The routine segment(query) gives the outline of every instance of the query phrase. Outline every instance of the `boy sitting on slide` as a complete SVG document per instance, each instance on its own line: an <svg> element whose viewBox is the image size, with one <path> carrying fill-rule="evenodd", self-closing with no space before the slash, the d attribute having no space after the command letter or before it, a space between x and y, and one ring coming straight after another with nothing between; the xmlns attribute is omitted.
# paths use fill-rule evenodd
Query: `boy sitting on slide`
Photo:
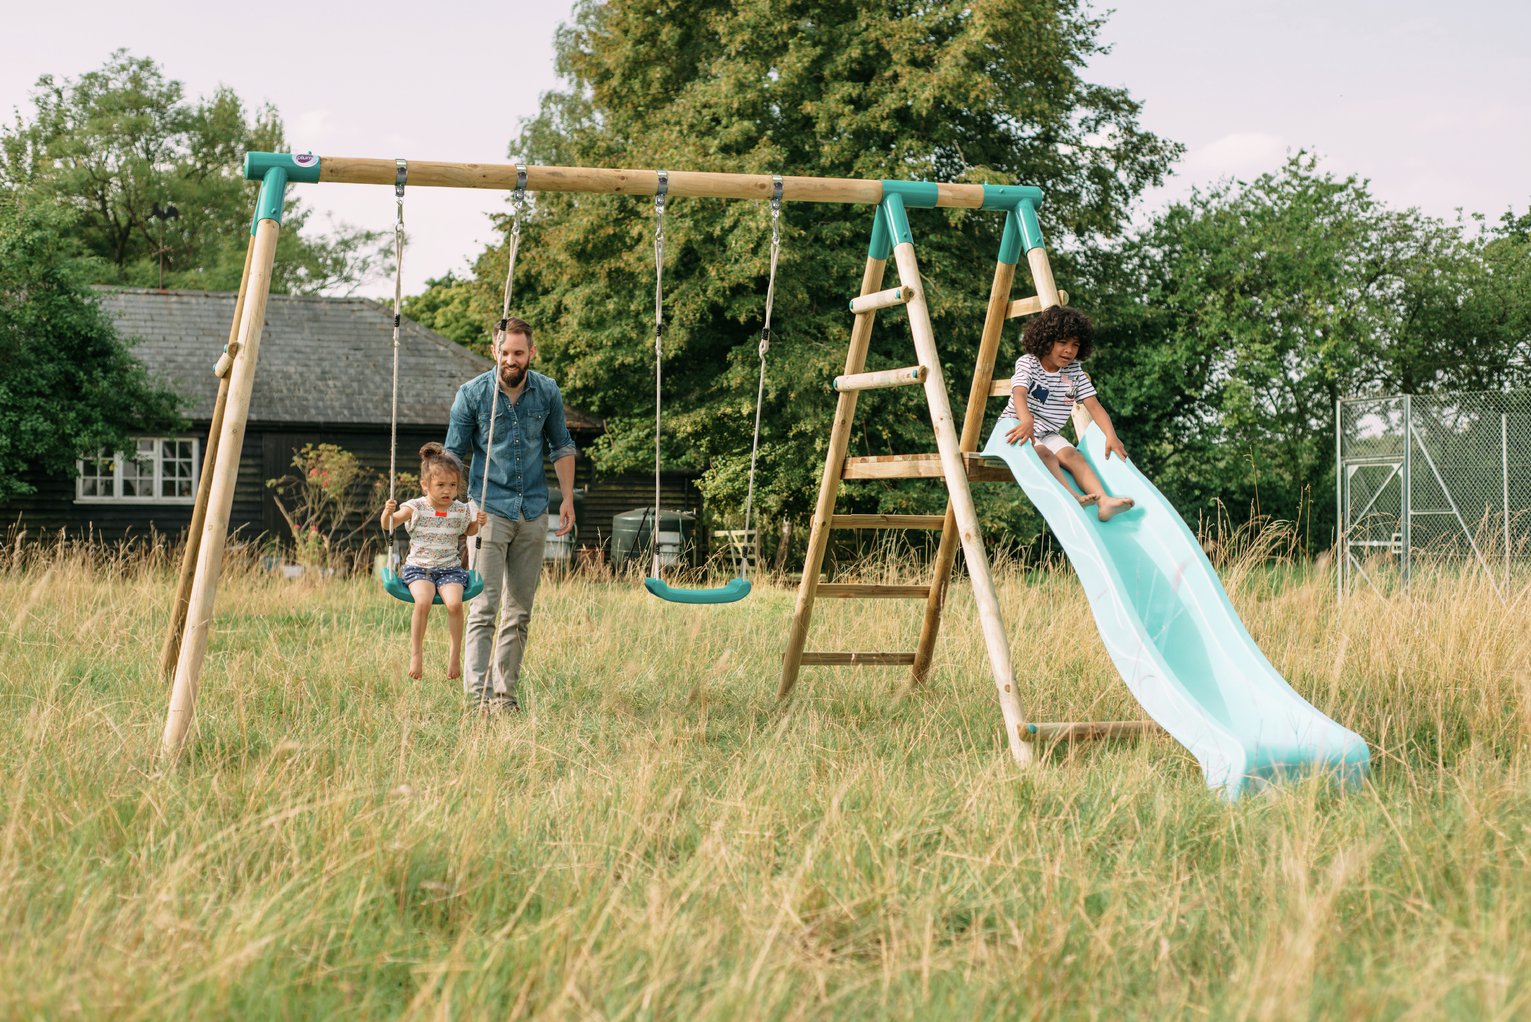
<svg viewBox="0 0 1531 1022"><path fill-rule="evenodd" d="M1023 355L1016 360L1010 399L1000 417L1018 420L1006 434L1007 443L1032 442L1043 463L1071 495L1070 474L1081 492L1075 495L1081 506L1095 506L1099 520L1104 522L1134 506L1130 498L1107 495L1085 457L1058 432L1076 404L1081 402L1105 437L1106 458L1116 455L1127 461L1125 450L1105 409L1101 406L1092 383L1079 364L1093 352L1093 323L1081 311L1053 305L1031 319L1022 336Z"/></svg>

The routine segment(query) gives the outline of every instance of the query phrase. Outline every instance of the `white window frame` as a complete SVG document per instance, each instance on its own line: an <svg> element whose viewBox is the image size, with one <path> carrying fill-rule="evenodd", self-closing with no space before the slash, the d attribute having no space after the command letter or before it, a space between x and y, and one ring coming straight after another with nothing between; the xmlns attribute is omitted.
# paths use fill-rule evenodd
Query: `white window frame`
<svg viewBox="0 0 1531 1022"><path fill-rule="evenodd" d="M86 504L185 505L193 505L200 480L201 458L201 442L198 436L132 436L134 459L125 459L126 452L115 452L112 456L112 495L84 495L86 459L77 459L75 503ZM159 496L165 479L166 446L173 442L191 442L191 495L170 497ZM152 496L123 496L125 460L137 460L138 445L146 440L153 443Z"/></svg>

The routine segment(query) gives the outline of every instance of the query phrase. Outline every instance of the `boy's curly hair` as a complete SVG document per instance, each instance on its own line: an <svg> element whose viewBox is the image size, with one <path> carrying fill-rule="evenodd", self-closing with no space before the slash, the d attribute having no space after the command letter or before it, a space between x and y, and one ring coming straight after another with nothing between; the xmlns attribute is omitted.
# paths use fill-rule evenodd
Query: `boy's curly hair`
<svg viewBox="0 0 1531 1022"><path fill-rule="evenodd" d="M1054 343L1071 337L1077 339L1079 346L1077 360L1083 361L1089 358L1094 348L1094 325L1087 315L1072 308L1061 306L1051 306L1032 318L1025 327L1022 338L1023 351L1040 359L1049 352Z"/></svg>

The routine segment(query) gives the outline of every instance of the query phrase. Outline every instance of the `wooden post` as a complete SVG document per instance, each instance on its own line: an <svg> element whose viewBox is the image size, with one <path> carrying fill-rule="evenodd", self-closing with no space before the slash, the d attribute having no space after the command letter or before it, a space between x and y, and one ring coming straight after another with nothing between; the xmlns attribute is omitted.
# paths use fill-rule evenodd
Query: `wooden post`
<svg viewBox="0 0 1531 1022"><path fill-rule="evenodd" d="M169 675L175 670L200 547L201 533L204 526L208 501L229 389L229 373L222 373L219 379L218 390L204 453L193 515L187 530L176 596L160 659L160 675ZM247 244L247 252L226 346L227 350L235 350L255 245L253 233Z"/></svg>
<svg viewBox="0 0 1531 1022"><path fill-rule="evenodd" d="M783 669L777 695L782 700L791 693L799 673L820 572L831 533L833 512L854 419L859 391L840 391L801 579L783 663ZM864 370L875 314L874 310L857 316L852 329L844 374L856 374ZM878 292L884 275L887 260L868 256L860 291L864 295Z"/></svg>
<svg viewBox="0 0 1531 1022"><path fill-rule="evenodd" d="M238 353L229 376L229 392L200 543L200 548L161 747L162 760L168 765L179 756L192 719L225 547L230 513L237 476L280 225L275 218L260 219L254 241L249 278L238 333Z"/></svg>
<svg viewBox="0 0 1531 1022"><path fill-rule="evenodd" d="M989 382L993 374L1000 341L1010 310L1009 296L1013 285L1016 265L999 260L996 265L959 444L961 452L977 451L989 396ZM932 660L946 593L958 543L957 523L953 504L949 501L934 567L934 573L910 681L911 690L926 681Z"/></svg>
<svg viewBox="0 0 1531 1022"><path fill-rule="evenodd" d="M1008 643L971 495L958 435L955 429L927 305L920 283L919 269L912 242L908 240L906 221L894 250L894 258L901 281L917 289L907 308L919 362L929 368L925 389L953 511L971 579L992 672L997 688L1009 745L1016 762L1024 766L1033 762L1034 752L1026 739L1025 722L1014 683ZM895 228L903 217L902 201L893 195L884 203Z"/></svg>

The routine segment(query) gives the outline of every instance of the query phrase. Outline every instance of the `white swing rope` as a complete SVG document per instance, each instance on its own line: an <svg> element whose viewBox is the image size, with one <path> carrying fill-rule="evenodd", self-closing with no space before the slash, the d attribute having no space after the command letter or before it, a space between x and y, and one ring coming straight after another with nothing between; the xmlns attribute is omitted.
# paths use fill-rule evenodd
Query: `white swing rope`
<svg viewBox="0 0 1531 1022"><path fill-rule="evenodd" d="M491 414L485 448L485 461L479 509L487 512L487 494L500 386L498 354L509 319L515 267L521 234L521 222L526 202L525 188L527 173L525 166L517 165L517 185L511 199L512 211L512 222L509 234L507 274L502 298L502 312L492 344L492 360ZM475 551L480 550L487 525L475 535Z"/></svg>
<svg viewBox="0 0 1531 1022"><path fill-rule="evenodd" d="M402 289L402 262L404 247L403 201L407 174L407 160L397 158L395 187L396 199L395 254L396 270L392 340L392 397L390 423L389 501L396 499L397 414L398 410L401 311ZM401 555L394 541L396 529L390 516L389 538L390 554L390 568L396 572Z"/></svg>
<svg viewBox="0 0 1531 1022"><path fill-rule="evenodd" d="M744 525L744 540L746 547L740 554L740 577L747 581L751 554L755 545L751 542L750 525L760 439L767 354L769 349L771 316L774 299L774 288L780 244L780 221L783 178L777 174L773 179L773 192L771 200L771 240L769 273L763 325L758 349L759 371L748 489Z"/></svg>
<svg viewBox="0 0 1531 1022"><path fill-rule="evenodd" d="M654 341L656 372L655 377L655 493L651 534L651 578L660 578L659 531L661 484L662 363L663 305L662 275L663 265L664 232L663 228L668 181L668 172L660 169L657 173L658 183L654 201L656 216L654 245L655 255L655 334Z"/></svg>

